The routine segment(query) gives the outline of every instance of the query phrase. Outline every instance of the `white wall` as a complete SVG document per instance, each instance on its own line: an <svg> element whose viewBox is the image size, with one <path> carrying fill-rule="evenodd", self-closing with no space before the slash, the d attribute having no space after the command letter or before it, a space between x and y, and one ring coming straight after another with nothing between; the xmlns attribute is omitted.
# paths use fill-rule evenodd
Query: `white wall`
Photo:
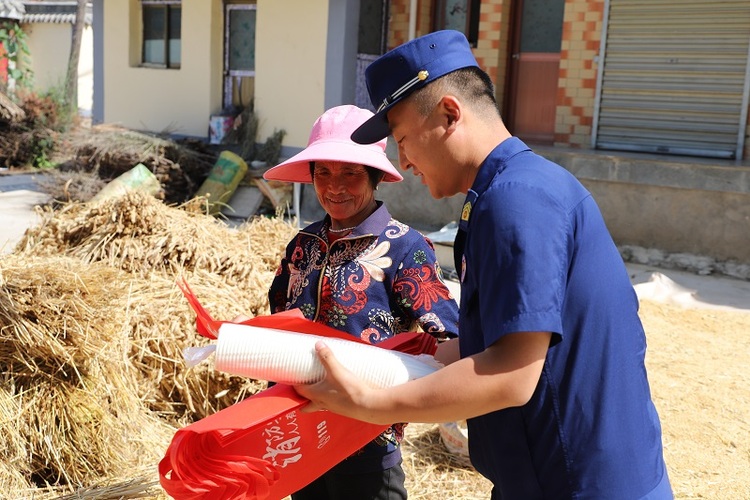
<svg viewBox="0 0 750 500"><path fill-rule="evenodd" d="M221 111L222 99L223 16L221 0L182 0L182 60L180 69L160 69L139 67L142 26L140 4L139 0L108 0L102 4L104 9L103 76L105 84L103 99L103 121L122 125L128 128L203 137L207 137L209 117Z"/></svg>
<svg viewBox="0 0 750 500"><path fill-rule="evenodd" d="M73 25L65 23L36 23L26 24L22 27L27 35L27 42L31 55L30 69L34 72L34 87L40 92L47 92L55 88L62 89L64 85L70 53ZM93 32L90 26L83 31L78 69L78 107L84 113L90 113L92 105L93 83Z"/></svg>
<svg viewBox="0 0 750 500"><path fill-rule="evenodd" d="M276 129L284 129L287 133L283 141L284 146L301 148L306 146L310 130L315 120L324 110L328 16L328 0L258 0L257 7L255 104L255 113L259 120L258 141L263 142Z"/></svg>

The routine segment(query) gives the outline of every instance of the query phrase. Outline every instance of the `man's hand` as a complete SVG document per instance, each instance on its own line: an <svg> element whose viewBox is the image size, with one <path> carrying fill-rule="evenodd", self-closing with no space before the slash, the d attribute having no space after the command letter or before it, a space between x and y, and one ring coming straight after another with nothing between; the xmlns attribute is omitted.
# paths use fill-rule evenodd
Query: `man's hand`
<svg viewBox="0 0 750 500"><path fill-rule="evenodd" d="M314 384L300 385L294 387L298 394L310 400L309 404L302 408L302 412L308 413L321 410L329 410L338 414L361 420L367 420L366 416L367 412L364 407L368 394L375 390L357 377L338 362L330 348L320 341L315 346L317 354L325 370L325 376L323 380Z"/></svg>
<svg viewBox="0 0 750 500"><path fill-rule="evenodd" d="M469 418L506 408L525 405L532 397L542 372L551 336L551 332L519 332L505 335L482 352L450 363L457 355L457 342L447 343L440 357L449 362L447 366L429 375L386 389L373 388L344 368L322 342L316 343L316 351L326 371L324 379L316 384L295 386L296 392L311 401L302 411L328 410L352 418L372 423L386 425L393 422L445 422Z"/></svg>

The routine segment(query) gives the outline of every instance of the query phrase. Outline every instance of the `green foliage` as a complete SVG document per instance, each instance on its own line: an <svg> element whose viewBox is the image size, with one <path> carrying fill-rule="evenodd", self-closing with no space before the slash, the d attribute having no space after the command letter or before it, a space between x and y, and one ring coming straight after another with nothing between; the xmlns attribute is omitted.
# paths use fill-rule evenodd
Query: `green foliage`
<svg viewBox="0 0 750 500"><path fill-rule="evenodd" d="M59 85L52 87L39 95L39 99L47 103L47 109L46 114L39 118L45 121L44 125L56 131L62 132L68 129L73 122L74 118L77 114L77 110L72 110L67 104L67 99L65 95L64 83Z"/></svg>
<svg viewBox="0 0 750 500"><path fill-rule="evenodd" d="M3 146L0 151L0 163L5 166L14 168L21 167L50 168L54 167L54 154L59 141L59 134L65 130L65 124L61 122L60 106L53 96L47 94L41 95L29 90L23 89L18 91L15 97L24 113L23 119L3 124L3 129L0 133L0 142Z"/></svg>
<svg viewBox="0 0 750 500"><path fill-rule="evenodd" d="M14 82L17 87L24 88L31 88L33 84L33 73L30 68L30 52L27 43L27 35L15 21L9 20L2 20L0 23L0 43L4 48L1 58L9 60L8 75Z"/></svg>

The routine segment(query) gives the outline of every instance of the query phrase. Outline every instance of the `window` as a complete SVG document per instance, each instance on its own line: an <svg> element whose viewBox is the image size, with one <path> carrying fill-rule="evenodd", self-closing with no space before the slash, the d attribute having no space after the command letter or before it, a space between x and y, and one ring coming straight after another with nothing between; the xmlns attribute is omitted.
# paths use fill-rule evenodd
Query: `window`
<svg viewBox="0 0 750 500"><path fill-rule="evenodd" d="M255 58L256 4L226 4L225 9L224 54L224 94L223 101L225 108L233 107L238 104L243 109L248 102L251 108L254 94Z"/></svg>
<svg viewBox="0 0 750 500"><path fill-rule="evenodd" d="M476 47L478 39L479 29L480 0L436 0L435 5L435 30L451 29L459 31L465 34L471 46Z"/></svg>
<svg viewBox="0 0 750 500"><path fill-rule="evenodd" d="M228 71L236 76L255 76L255 42L256 20L256 5L227 5L226 29L228 38L225 50L226 64Z"/></svg>
<svg viewBox="0 0 750 500"><path fill-rule="evenodd" d="M143 42L142 61L144 66L150 66L168 68L180 68L181 60L181 0L142 0L143 28Z"/></svg>

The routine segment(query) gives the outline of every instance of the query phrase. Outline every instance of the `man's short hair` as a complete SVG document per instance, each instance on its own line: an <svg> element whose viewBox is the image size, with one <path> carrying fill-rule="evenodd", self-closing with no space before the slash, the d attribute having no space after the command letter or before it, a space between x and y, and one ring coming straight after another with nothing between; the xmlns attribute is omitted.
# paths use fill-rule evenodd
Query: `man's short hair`
<svg viewBox="0 0 750 500"><path fill-rule="evenodd" d="M471 107L477 112L481 113L493 110L499 117L499 112L495 96L495 87L488 74L476 67L467 67L449 73L417 90L409 97L415 105L419 113L424 116L429 115L442 97L447 94L454 95Z"/></svg>

